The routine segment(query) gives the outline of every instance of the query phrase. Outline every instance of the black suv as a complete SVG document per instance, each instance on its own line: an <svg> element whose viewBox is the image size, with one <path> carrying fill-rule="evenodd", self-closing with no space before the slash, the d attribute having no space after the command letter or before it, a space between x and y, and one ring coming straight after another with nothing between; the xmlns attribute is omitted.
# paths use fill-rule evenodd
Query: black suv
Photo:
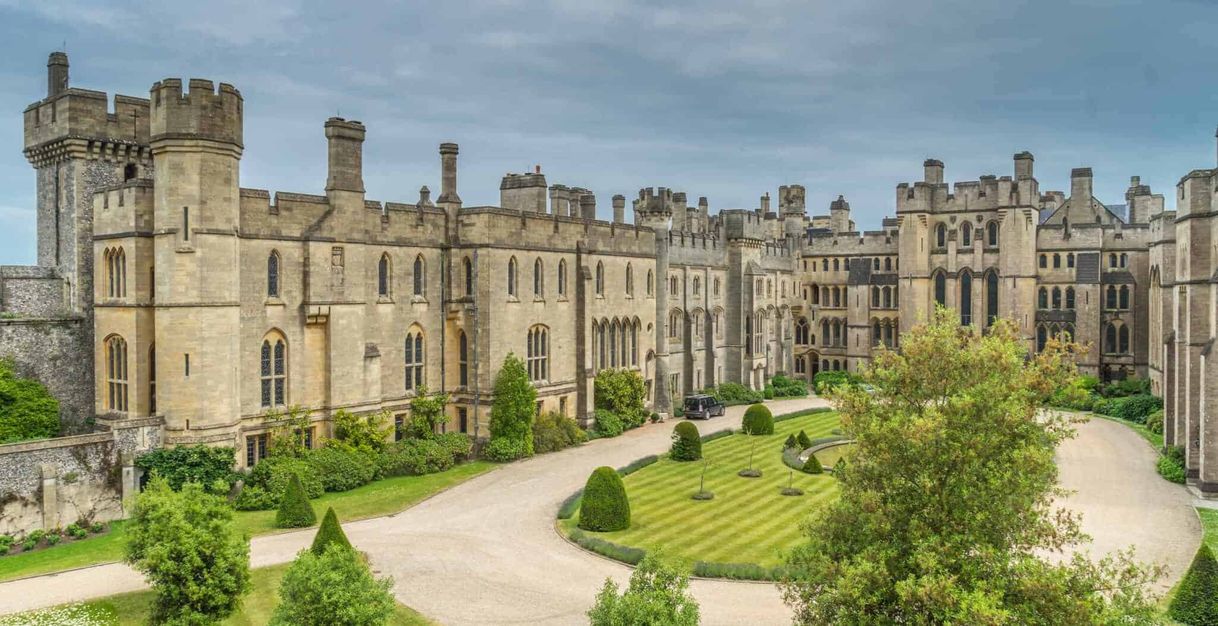
<svg viewBox="0 0 1218 626"><path fill-rule="evenodd" d="M707 419L711 417L724 415L725 407L720 401L711 396L703 394L685 396L683 410L685 418L690 419L700 418L701 419Z"/></svg>

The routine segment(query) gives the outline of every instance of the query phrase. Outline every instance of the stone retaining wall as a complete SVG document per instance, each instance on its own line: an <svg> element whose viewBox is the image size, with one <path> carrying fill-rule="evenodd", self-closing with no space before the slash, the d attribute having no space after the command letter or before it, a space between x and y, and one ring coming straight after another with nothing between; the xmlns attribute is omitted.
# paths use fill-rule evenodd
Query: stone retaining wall
<svg viewBox="0 0 1218 626"><path fill-rule="evenodd" d="M0 315L0 358L12 358L18 375L35 379L42 383L59 402L62 431L66 433L87 432L86 417L94 415L94 378L91 321L81 317L47 318L7 318Z"/></svg>

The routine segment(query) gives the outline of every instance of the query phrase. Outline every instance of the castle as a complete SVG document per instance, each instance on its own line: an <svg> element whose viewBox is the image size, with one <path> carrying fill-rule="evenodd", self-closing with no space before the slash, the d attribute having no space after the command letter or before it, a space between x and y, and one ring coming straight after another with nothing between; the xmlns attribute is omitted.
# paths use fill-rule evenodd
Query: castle
<svg viewBox="0 0 1218 626"><path fill-rule="evenodd" d="M164 444L232 444L243 467L265 455L270 416L291 405L310 410L313 440L326 436L335 411L408 413L410 399L422 389L450 394L448 429L485 437L497 368L510 352L524 359L538 392L538 409L591 419L593 378L602 368L636 368L646 381L648 405L665 414L682 395L728 381L758 389L779 372L809 380L821 370L858 370L881 345L899 347L900 333L927 317L936 303L955 309L962 322L985 328L998 318L1012 319L1033 350L1062 334L1092 346L1078 363L1084 372L1107 378L1150 376L1174 416L1175 354L1160 348L1170 335L1200 354L1195 334L1164 331L1172 321L1172 258L1173 213L1164 211L1164 199L1133 178L1123 204L1105 205L1093 196L1090 169L1074 169L1069 193L1039 190L1030 153L1015 154L1012 175L946 185L941 161L926 160L922 180L896 186L896 213L876 231L857 232L844 197L830 204L828 215L807 216L804 186L782 186L774 208L767 192L755 209L723 209L712 215L707 201L662 187L640 189L628 220L624 195L612 196L612 221L596 219L596 196L585 188L549 183L539 169L502 178L499 206L464 206L457 190L458 145L440 144L440 195L423 186L412 203L367 199L362 181L364 124L335 117L325 121L328 172L323 195L241 188L243 101L237 88L204 80L161 80L146 99L115 95L69 87L67 55L53 53L48 64L48 95L25 110L25 154L37 172L38 266L0 269L0 310L17 319L0 320L0 349L62 396L87 395L89 404L65 402L65 418L93 415L104 428L133 420L159 420ZM53 344L41 339L50 327L62 338ZM47 368L48 352L66 366Z"/></svg>

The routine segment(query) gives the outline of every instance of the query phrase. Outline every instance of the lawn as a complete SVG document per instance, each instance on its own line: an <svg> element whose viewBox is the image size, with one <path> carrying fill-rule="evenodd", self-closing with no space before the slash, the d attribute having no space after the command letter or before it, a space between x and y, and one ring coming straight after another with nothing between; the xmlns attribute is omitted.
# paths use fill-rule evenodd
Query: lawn
<svg viewBox="0 0 1218 626"><path fill-rule="evenodd" d="M399 476L377 481L346 492L327 493L312 502L320 520L327 507L333 507L341 522L351 521L398 512L440 491L493 469L497 465L481 460L458 465L444 472L419 476ZM108 534L27 553L14 553L0 558L0 581L122 560L125 542L124 522L114 522ZM275 511L237 511L234 516L237 530L249 536L279 532L274 526Z"/></svg>
<svg viewBox="0 0 1218 626"><path fill-rule="evenodd" d="M267 624L279 601L277 592L280 582L290 563L251 570L252 591L245 596L239 613L220 623L229 626L251 626ZM110 597L86 603L83 609L97 618L94 623L99 622L116 626L134 626L146 624L153 596L152 591L140 591ZM405 626L424 626L432 623L421 615L399 603L391 624ZM36 618L43 610L0 620L0 626L51 623ZM56 611L50 608L47 613Z"/></svg>
<svg viewBox="0 0 1218 626"><path fill-rule="evenodd" d="M668 555L695 561L756 564L767 568L782 563L783 553L801 540L800 522L812 509L837 495L837 485L831 474L810 475L795 471L793 485L806 491L804 497L783 497L780 492L793 472L782 463L781 452L785 438L803 429L811 439L830 435L840 422L835 412L821 412L775 423L775 435L752 437L738 434L703 443L703 457L709 464L706 474L706 488L715 494L711 501L694 501L689 497L698 490L703 462L677 462L664 458L624 478L631 507L631 528L610 533L586 533L617 544L646 549L662 547ZM762 478L741 478L736 473L749 465L750 449L755 442L754 467L763 470ZM560 523L568 530L576 526L578 516Z"/></svg>
<svg viewBox="0 0 1218 626"><path fill-rule="evenodd" d="M1218 552L1218 510L1205 508L1197 508L1203 527L1203 539L1210 547L1213 551Z"/></svg>

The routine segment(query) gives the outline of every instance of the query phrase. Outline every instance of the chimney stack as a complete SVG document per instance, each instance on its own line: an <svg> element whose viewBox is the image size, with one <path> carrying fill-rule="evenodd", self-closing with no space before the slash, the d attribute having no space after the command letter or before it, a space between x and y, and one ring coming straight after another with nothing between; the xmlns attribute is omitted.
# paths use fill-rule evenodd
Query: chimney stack
<svg viewBox="0 0 1218 626"><path fill-rule="evenodd" d="M1089 203L1093 196L1092 181L1092 172L1091 168L1074 168L1071 172L1071 199L1075 199L1080 202L1084 202ZM1075 204L1071 206L1079 207Z"/></svg>
<svg viewBox="0 0 1218 626"><path fill-rule="evenodd" d="M1027 151L1023 151L1014 155L1015 179L1020 180L1029 179L1034 177L1034 159L1032 154Z"/></svg>
<svg viewBox="0 0 1218 626"><path fill-rule="evenodd" d="M49 55L47 67L48 79L48 98L58 95L67 89L69 85L69 62L66 52L54 52Z"/></svg>
<svg viewBox="0 0 1218 626"><path fill-rule="evenodd" d="M624 195L619 194L612 196L613 220L614 223L624 223L625 199Z"/></svg>
<svg viewBox="0 0 1218 626"><path fill-rule="evenodd" d="M455 143L443 143L438 147L441 157L442 179L441 193L436 202L442 204L452 204L460 207L461 200L457 192L457 157L460 147Z"/></svg>
<svg viewBox="0 0 1218 626"><path fill-rule="evenodd" d="M324 125L328 151L328 174L326 192L343 191L359 193L365 192L362 176L362 145L365 138L366 130L362 123L331 116Z"/></svg>
<svg viewBox="0 0 1218 626"><path fill-rule="evenodd" d="M944 171L944 165L942 161L935 159L927 159L924 163L924 182L928 184L938 185L943 183Z"/></svg>

